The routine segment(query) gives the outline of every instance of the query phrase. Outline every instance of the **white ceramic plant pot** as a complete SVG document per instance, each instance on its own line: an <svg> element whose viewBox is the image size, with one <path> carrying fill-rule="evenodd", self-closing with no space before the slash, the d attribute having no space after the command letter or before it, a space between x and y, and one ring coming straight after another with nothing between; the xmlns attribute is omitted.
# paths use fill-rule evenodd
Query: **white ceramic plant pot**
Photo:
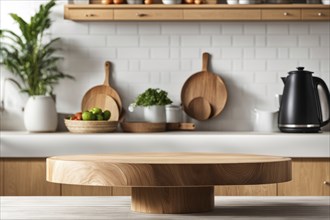
<svg viewBox="0 0 330 220"><path fill-rule="evenodd" d="M55 103L52 97L50 96L32 96L28 99L24 112L24 124L26 129L31 132L51 132L56 130L58 121Z"/></svg>
<svg viewBox="0 0 330 220"><path fill-rule="evenodd" d="M166 117L165 106L161 105L154 105L156 106L152 106L144 107L144 120L148 122L157 123L166 122Z"/></svg>

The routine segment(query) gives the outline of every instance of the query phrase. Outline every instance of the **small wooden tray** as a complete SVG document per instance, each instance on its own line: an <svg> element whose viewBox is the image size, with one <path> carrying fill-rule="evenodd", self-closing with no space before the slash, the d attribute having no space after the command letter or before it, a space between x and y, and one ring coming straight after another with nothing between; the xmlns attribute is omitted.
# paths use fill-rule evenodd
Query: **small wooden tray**
<svg viewBox="0 0 330 220"><path fill-rule="evenodd" d="M195 130L195 124L193 123L159 123L139 122L123 122L120 124L122 129L124 132L141 133L157 132L174 131L188 131Z"/></svg>
<svg viewBox="0 0 330 220"><path fill-rule="evenodd" d="M116 130L118 126L118 121L88 121L76 120L72 120L64 119L65 124L69 131L73 133L103 133L112 132Z"/></svg>
<svg viewBox="0 0 330 220"><path fill-rule="evenodd" d="M196 127L194 123L166 123L166 130L169 131L191 131L196 129Z"/></svg>
<svg viewBox="0 0 330 220"><path fill-rule="evenodd" d="M119 124L121 125L121 127L124 132L141 133L158 132L162 132L166 131L166 123L158 123L140 122L123 122Z"/></svg>

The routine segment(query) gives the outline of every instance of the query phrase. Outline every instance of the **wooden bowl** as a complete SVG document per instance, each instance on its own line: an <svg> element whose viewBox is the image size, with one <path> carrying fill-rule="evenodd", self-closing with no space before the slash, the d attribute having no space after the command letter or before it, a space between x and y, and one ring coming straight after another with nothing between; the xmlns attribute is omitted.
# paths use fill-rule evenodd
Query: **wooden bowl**
<svg viewBox="0 0 330 220"><path fill-rule="evenodd" d="M73 133L103 133L112 132L116 130L118 125L118 121L88 121L76 120L72 120L64 119L64 122L69 131Z"/></svg>
<svg viewBox="0 0 330 220"><path fill-rule="evenodd" d="M166 131L166 123L158 123L140 122L123 122L119 124L121 125L121 127L124 132L141 133L158 132L162 132Z"/></svg>

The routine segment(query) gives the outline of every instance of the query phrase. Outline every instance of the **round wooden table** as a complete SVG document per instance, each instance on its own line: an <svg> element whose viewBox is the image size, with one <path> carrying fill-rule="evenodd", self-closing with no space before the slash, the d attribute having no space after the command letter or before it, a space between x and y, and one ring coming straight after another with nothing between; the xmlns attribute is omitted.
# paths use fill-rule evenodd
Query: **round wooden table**
<svg viewBox="0 0 330 220"><path fill-rule="evenodd" d="M211 211L214 206L214 185L240 185L263 184L285 182L291 180L291 159L282 157L236 154L201 153L123 153L121 154L83 155L76 155L52 157L47 159L47 181L56 183L99 186L123 186L132 187L132 201L131 208L133 211L149 213L187 213Z"/></svg>

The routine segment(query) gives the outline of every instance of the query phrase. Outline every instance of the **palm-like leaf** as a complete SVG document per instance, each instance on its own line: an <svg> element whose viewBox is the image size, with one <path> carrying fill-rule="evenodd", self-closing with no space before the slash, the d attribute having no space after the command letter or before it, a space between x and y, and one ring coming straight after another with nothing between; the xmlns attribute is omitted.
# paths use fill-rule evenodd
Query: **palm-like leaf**
<svg viewBox="0 0 330 220"><path fill-rule="evenodd" d="M19 78L20 82L13 80L20 90L29 94L30 96L35 95L43 95L47 93L52 93L54 85L58 84L59 80L65 78L73 79L73 77L63 73L58 69L57 64L63 58L53 55L60 49L53 46L55 42L59 40L59 38L52 39L46 44L42 44L43 33L51 26L51 19L49 18L52 6L55 6L55 0L50 0L47 4L41 5L38 12L33 16L31 18L29 23L16 14L10 14L13 20L18 24L20 32L19 35L10 30L0 30L0 40L1 38L0 53L3 58L3 62L9 71Z"/></svg>

